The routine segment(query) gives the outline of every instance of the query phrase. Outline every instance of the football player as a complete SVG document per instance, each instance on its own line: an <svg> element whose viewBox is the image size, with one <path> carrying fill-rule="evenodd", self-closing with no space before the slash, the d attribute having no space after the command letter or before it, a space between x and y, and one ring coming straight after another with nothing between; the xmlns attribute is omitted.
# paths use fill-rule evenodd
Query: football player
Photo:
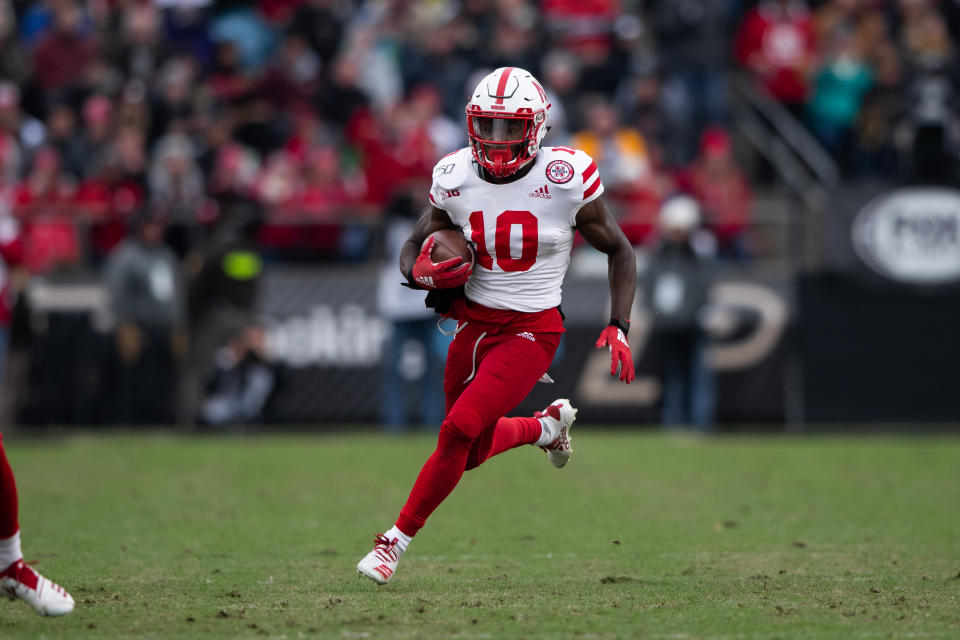
<svg viewBox="0 0 960 640"><path fill-rule="evenodd" d="M74 600L62 587L42 576L31 567L24 563L20 546L20 535L18 521L18 505L15 481L3 448L2 435L0 433L0 593L5 594L12 599L19 598L31 605L38 614L49 616L58 616L70 613L74 607Z"/></svg>
<svg viewBox="0 0 960 640"><path fill-rule="evenodd" d="M376 537L374 549L357 564L358 572L382 585L390 580L412 537L457 484L462 474L507 449L529 444L541 446L555 467L563 467L571 456L570 431L577 411L567 399L559 399L532 417L505 417L547 372L564 330L560 308L562 282L569 264L574 230L607 256L612 313L595 346L611 351L611 374L628 384L635 376L627 335L636 282L635 256L631 246L600 197L604 189L594 161L584 152L564 147L542 147L550 109L542 85L528 72L516 67L496 69L479 83L465 108L469 145L442 158L434 168L428 208L400 252L400 270L413 287L444 291L446 295L427 294L437 302L437 311L457 320L455 337L449 348L445 372L446 417L441 425L436 450L426 461L394 526ZM440 229L460 229L476 248L475 265L458 257L436 263L431 260L432 239L427 236ZM448 295L462 286L463 296Z"/></svg>

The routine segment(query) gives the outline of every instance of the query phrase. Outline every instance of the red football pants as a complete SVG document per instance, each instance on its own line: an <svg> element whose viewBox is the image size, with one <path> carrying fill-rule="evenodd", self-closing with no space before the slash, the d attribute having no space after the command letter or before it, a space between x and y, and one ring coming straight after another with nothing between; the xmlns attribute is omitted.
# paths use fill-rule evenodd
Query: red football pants
<svg viewBox="0 0 960 640"><path fill-rule="evenodd" d="M436 449L423 466L396 523L397 527L408 535L415 535L438 505L450 494L466 470L475 468L491 457L515 447L536 442L542 430L537 418L506 418L502 416L522 401L549 367L560 341L561 333L537 333L508 331L490 336L469 324L457 334L448 351L444 385L447 402L447 416L441 426Z"/></svg>
<svg viewBox="0 0 960 640"><path fill-rule="evenodd" d="M16 487L13 474L5 454L2 439L2 434L0 434L0 539L10 538L18 531L18 504Z"/></svg>

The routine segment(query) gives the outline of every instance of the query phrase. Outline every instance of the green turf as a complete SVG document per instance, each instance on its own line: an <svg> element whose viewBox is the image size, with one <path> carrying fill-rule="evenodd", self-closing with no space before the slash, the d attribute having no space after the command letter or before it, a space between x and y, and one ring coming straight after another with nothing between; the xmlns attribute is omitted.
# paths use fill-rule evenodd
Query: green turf
<svg viewBox="0 0 960 640"><path fill-rule="evenodd" d="M323 436L250 437L86 436L54 441L4 439L19 480L24 551L40 570L72 591L79 608L66 619L42 619L21 603L0 602L0 637L42 637L531 638L960 638L960 438L723 437L703 440L650 433L602 432L583 426L577 432L575 457L559 472L532 446L506 453L469 474L414 542L392 583L383 588L355 576L354 564L370 548L373 536L391 523L433 441L431 437Z"/></svg>

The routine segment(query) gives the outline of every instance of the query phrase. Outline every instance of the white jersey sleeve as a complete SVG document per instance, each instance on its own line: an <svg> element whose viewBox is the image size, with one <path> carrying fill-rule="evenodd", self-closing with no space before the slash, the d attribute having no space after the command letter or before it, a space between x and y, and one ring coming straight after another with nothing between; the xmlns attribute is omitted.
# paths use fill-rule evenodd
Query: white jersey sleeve
<svg viewBox="0 0 960 640"><path fill-rule="evenodd" d="M574 178L570 189L570 193L573 204L570 222L571 226L576 226L576 215L584 205L600 197L604 190L601 178L596 163L591 156L580 150L576 150L572 160L574 168Z"/></svg>
<svg viewBox="0 0 960 640"><path fill-rule="evenodd" d="M462 186L466 180L471 169L471 156L469 148L462 148L445 156L438 161L433 170L431 188L429 194L430 205L449 212L449 210L445 203L451 197L459 195L458 188Z"/></svg>
<svg viewBox="0 0 960 640"><path fill-rule="evenodd" d="M576 214L582 206L598 198L605 191L594 159L583 151L566 147L551 147L544 149L549 160L546 170L548 179L559 187L571 207L569 221L570 226L576 226Z"/></svg>

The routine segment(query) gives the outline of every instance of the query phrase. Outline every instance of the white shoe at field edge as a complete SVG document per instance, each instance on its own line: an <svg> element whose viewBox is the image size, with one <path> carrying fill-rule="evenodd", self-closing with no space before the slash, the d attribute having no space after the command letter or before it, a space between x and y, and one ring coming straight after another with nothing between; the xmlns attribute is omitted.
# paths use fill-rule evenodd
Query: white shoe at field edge
<svg viewBox="0 0 960 640"><path fill-rule="evenodd" d="M374 549L359 562L356 567L359 574L369 578L380 585L386 584L395 573L401 554L397 547L397 539L387 539L383 534L377 534Z"/></svg>
<svg viewBox="0 0 960 640"><path fill-rule="evenodd" d="M577 410L572 405L568 399L562 398L556 400L549 406L542 411L536 412L534 416L550 423L548 427L552 433L558 434L550 444L540 447L548 453L548 458L552 465L558 468L564 467L569 460L572 453L572 447L569 433L576 418Z"/></svg>
<svg viewBox="0 0 960 640"><path fill-rule="evenodd" d="M74 608L74 600L62 587L46 578L24 563L22 559L7 567L0 575L0 593L5 594L12 599L19 598L31 605L38 614L46 616L60 616L70 613Z"/></svg>

